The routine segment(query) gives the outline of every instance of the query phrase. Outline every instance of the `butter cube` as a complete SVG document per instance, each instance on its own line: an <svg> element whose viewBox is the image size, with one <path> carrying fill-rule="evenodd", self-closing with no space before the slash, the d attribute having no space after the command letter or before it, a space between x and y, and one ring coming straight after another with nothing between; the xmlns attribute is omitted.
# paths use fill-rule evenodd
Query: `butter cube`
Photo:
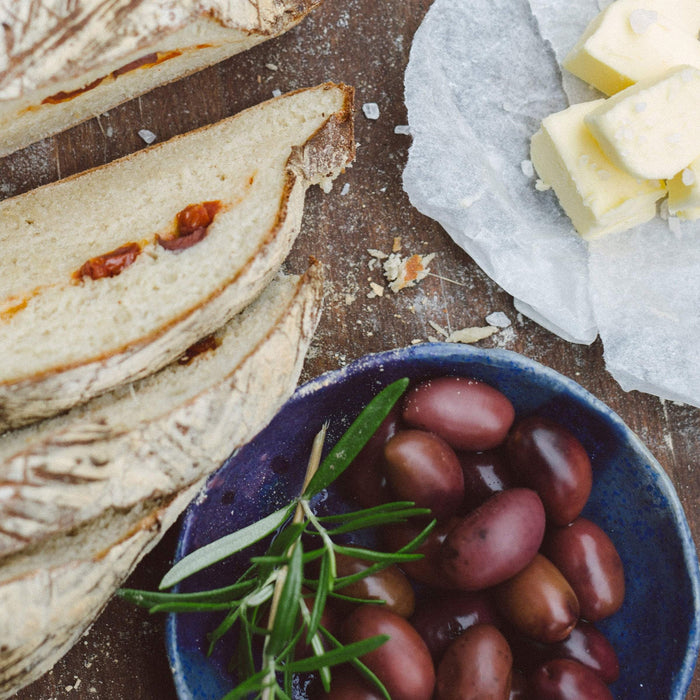
<svg viewBox="0 0 700 700"><path fill-rule="evenodd" d="M586 123L606 155L620 168L639 178L648 179L671 179L700 155L700 70L686 65L672 69L657 79L641 82L607 99L586 117Z"/></svg>
<svg viewBox="0 0 700 700"><path fill-rule="evenodd" d="M686 168L667 183L669 195L668 200L669 212L679 218L692 220L700 218L700 157Z"/></svg>
<svg viewBox="0 0 700 700"><path fill-rule="evenodd" d="M700 27L700 0L617 0L593 20L577 43L564 60L563 67L608 95L612 95L639 81L657 77L674 66L690 64L700 69L700 43L697 38Z"/></svg>
<svg viewBox="0 0 700 700"><path fill-rule="evenodd" d="M581 236L588 239L627 229L652 219L656 213L656 202L665 195L665 186L662 182L640 180L618 169L604 154L584 123L585 116L604 103L604 99L575 105L545 118L540 129L531 139L531 159L540 178L554 189L562 207Z"/></svg>

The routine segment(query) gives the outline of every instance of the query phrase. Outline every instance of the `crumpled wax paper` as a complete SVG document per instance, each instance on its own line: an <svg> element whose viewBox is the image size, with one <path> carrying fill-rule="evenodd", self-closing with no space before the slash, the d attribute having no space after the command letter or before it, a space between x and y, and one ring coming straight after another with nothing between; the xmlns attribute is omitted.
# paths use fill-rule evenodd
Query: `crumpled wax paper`
<svg viewBox="0 0 700 700"><path fill-rule="evenodd" d="M588 243L579 238L552 191L537 191L529 159L529 141L544 117L573 103L598 98L600 93L560 68L560 62L608 0L435 0L414 38L405 79L405 92L412 143L403 183L414 207L438 221L494 281L515 297L515 308L566 340L589 344L601 335L607 369L625 390L635 389L700 407L700 223L658 218L635 229Z"/></svg>

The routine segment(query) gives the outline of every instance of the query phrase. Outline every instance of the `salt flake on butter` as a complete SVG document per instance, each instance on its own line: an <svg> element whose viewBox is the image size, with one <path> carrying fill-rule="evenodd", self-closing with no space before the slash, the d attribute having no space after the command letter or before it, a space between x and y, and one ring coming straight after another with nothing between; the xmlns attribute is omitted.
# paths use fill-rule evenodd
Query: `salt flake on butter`
<svg viewBox="0 0 700 700"><path fill-rule="evenodd" d="M619 169L606 157L585 125L584 118L602 104L604 100L578 104L544 118L540 129L533 137L531 143L531 158L539 177L553 188L562 206L582 238L591 239L609 233L623 230L652 219L656 213L656 201L665 195L665 187L661 182L640 180Z"/></svg>

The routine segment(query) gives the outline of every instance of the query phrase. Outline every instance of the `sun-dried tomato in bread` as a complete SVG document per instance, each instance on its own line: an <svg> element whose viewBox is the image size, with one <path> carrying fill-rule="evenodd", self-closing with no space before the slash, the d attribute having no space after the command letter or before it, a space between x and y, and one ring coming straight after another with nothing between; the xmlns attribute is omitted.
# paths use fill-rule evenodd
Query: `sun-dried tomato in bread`
<svg viewBox="0 0 700 700"><path fill-rule="evenodd" d="M173 236L169 237L156 236L158 244L167 250L178 251L188 248L201 241L208 234L208 229L222 205L220 201L209 201L197 204L190 204L177 214L175 232Z"/></svg>
<svg viewBox="0 0 700 700"><path fill-rule="evenodd" d="M127 243L127 244L107 253L94 257L85 262L72 276L76 279L81 280L87 277L93 280L109 277L115 277L134 262L141 252L141 245L137 243Z"/></svg>

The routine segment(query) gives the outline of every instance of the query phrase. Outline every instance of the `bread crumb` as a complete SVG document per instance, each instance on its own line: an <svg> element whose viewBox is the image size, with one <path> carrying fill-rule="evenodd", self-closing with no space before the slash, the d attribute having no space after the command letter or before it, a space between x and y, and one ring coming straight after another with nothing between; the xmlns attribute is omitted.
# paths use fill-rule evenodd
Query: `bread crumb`
<svg viewBox="0 0 700 700"><path fill-rule="evenodd" d="M436 331L441 335L444 337L448 337L449 333L448 334L447 330L440 326L436 323L432 321L428 321L429 325Z"/></svg>
<svg viewBox="0 0 700 700"><path fill-rule="evenodd" d="M345 294L345 296L344 300L346 305L350 305L355 302L356 298L355 295L349 294Z"/></svg>
<svg viewBox="0 0 700 700"><path fill-rule="evenodd" d="M157 138L156 134L151 131L147 129L142 129L137 132L139 136L146 144L150 144L154 143Z"/></svg>
<svg viewBox="0 0 700 700"><path fill-rule="evenodd" d="M486 326L484 327L473 327L465 328L452 332L446 339L447 342L456 343L466 343L464 344L474 343L489 337L500 330L496 326Z"/></svg>
<svg viewBox="0 0 700 700"><path fill-rule="evenodd" d="M384 287L374 282L370 282L370 286L371 290L367 295L368 298L382 297L384 292Z"/></svg>
<svg viewBox="0 0 700 700"><path fill-rule="evenodd" d="M363 113L366 118L371 120L375 120L379 119L380 111L377 103L371 102L362 104L362 109Z"/></svg>
<svg viewBox="0 0 700 700"><path fill-rule="evenodd" d="M268 70L275 71L279 70L278 69L278 67L276 64L272 63L266 63L265 66Z"/></svg>
<svg viewBox="0 0 700 700"><path fill-rule="evenodd" d="M414 286L429 274L429 266L436 254L432 253L425 255L415 254L407 258L403 259L396 253L392 253L385 261L383 266L385 276L390 283L389 288L395 293L405 288Z"/></svg>
<svg viewBox="0 0 700 700"><path fill-rule="evenodd" d="M551 186L545 183L545 182L538 178L535 183L535 189L540 192L547 191L551 189Z"/></svg>
<svg viewBox="0 0 700 700"><path fill-rule="evenodd" d="M369 254L369 255L376 259L381 260L388 259L389 255L379 250L369 248L371 249L366 249Z"/></svg>
<svg viewBox="0 0 700 700"><path fill-rule="evenodd" d="M402 237L398 236L393 238L392 252L396 253L400 251L401 249L401 238Z"/></svg>

